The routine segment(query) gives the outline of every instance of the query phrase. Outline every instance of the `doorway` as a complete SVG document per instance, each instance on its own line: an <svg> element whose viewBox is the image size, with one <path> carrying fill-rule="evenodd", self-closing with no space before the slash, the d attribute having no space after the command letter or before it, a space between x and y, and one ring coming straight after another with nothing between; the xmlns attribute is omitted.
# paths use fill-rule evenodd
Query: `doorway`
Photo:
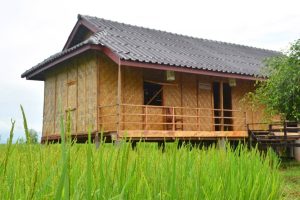
<svg viewBox="0 0 300 200"><path fill-rule="evenodd" d="M213 93L214 113L214 123L215 131L231 131L233 130L232 123L233 125L232 116L232 95L231 88L228 83L218 82L214 82L213 85Z"/></svg>
<svg viewBox="0 0 300 200"><path fill-rule="evenodd" d="M162 106L163 104L163 102L162 97L163 97L162 93L163 89L162 85L148 82L144 82L144 105L149 105Z"/></svg>

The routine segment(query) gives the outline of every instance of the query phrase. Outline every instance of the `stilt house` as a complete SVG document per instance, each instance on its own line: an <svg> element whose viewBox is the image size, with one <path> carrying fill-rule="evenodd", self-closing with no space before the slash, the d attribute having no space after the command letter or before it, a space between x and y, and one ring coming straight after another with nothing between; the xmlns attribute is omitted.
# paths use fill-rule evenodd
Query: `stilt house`
<svg viewBox="0 0 300 200"><path fill-rule="evenodd" d="M246 124L261 121L262 113L254 112L240 101L247 92L253 91L255 82L260 76L260 72L265 58L279 55L278 52L234 44L197 38L125 24L88 16L79 15L78 20L61 52L51 56L22 74L26 79L44 81L44 103L42 141L52 141L60 139L60 115L62 110L64 116L69 110L71 118L71 127L73 136L80 140L86 139L88 127L92 127L93 134L103 131L106 138L119 139L126 136L136 141L142 138L146 140L196 140L225 138L232 139L242 139L247 137Z"/></svg>

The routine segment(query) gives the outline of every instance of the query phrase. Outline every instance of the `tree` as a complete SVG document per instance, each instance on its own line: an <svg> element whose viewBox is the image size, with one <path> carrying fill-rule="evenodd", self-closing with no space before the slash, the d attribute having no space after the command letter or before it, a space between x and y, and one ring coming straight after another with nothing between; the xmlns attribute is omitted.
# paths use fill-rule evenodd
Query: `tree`
<svg viewBox="0 0 300 200"><path fill-rule="evenodd" d="M38 135L37 131L36 131L33 129L29 129L30 143L34 144L38 142Z"/></svg>
<svg viewBox="0 0 300 200"><path fill-rule="evenodd" d="M266 65L263 72L267 74L267 80L258 81L257 88L254 93L250 93L247 97L251 97L251 101L258 105L263 105L265 108L265 113L270 116L280 115L283 119L290 120L300 120L300 39L292 44L287 52L279 56L271 58L266 61Z"/></svg>

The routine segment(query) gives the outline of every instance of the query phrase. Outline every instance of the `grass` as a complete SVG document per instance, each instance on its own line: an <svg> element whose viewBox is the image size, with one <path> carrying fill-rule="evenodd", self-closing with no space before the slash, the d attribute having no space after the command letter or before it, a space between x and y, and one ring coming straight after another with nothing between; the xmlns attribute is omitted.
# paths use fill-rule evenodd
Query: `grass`
<svg viewBox="0 0 300 200"><path fill-rule="evenodd" d="M241 146L235 151L228 147L227 150L221 150L214 147L203 149L184 147L178 149L176 144L167 144L164 152L155 145L144 143L139 143L136 150L132 150L130 144L122 142L118 147L111 144L103 144L98 150L90 144L72 144L65 143L65 148L58 144L46 145L20 144L12 145L6 165L6 171L2 170L5 167L1 161L0 176L0 193L2 199L126 199L278 199L281 194L281 183L278 171L278 161L271 152L265 156L260 156L256 150L250 151ZM0 149L0 161L5 160L8 147L3 145Z"/></svg>
<svg viewBox="0 0 300 200"><path fill-rule="evenodd" d="M295 161L287 161L283 162L280 168L280 173L283 178L284 183L283 188L283 199L290 200L300 200L300 163Z"/></svg>
<svg viewBox="0 0 300 200"><path fill-rule="evenodd" d="M111 144L106 144L101 141L100 148L96 149L91 143L90 130L87 144L78 144L70 142L70 123L65 123L61 116L61 130L62 140L61 144L40 145L28 142L24 144L12 144L14 122L12 121L11 137L7 144L0 146L0 191L1 199L173 199L256 199L273 199L288 198L285 188L282 192L283 185L281 173L287 177L289 172L279 171L280 161L272 151L262 155L255 149L249 150L241 144L234 150L228 144L225 149L219 149L214 146L207 148L193 148L188 144L178 148L177 142L166 144L164 151L156 145L142 142L138 143L136 149L132 149L130 144L122 141L117 145ZM24 125L26 133L27 127L26 118L24 113Z"/></svg>

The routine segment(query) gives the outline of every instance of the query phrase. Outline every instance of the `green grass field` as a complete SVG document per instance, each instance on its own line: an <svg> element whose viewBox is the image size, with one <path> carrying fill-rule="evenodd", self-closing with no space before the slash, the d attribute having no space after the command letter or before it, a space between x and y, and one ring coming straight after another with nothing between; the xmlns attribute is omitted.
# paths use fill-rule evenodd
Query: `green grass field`
<svg viewBox="0 0 300 200"><path fill-rule="evenodd" d="M272 151L262 154L255 149L249 150L241 144L233 150L229 145L222 149L212 146L208 148L193 148L188 144L178 148L177 142L167 144L164 150L158 148L157 144L140 142L135 149L131 149L131 144L123 141L117 145L101 143L97 150L91 142L90 135L88 144L80 144L72 143L69 138L70 123L65 126L61 117L61 125L62 143L45 145L31 144L24 111L24 127L27 144L12 144L14 122L12 122L12 128L9 141L6 145L0 145L0 199L138 199L189 199L210 199L214 200L241 199L265 200L270 199L297 199L299 195L299 178L299 165L289 163L281 164L278 158Z"/></svg>
<svg viewBox="0 0 300 200"><path fill-rule="evenodd" d="M206 149L192 148L188 145L178 149L176 143L167 144L164 152L154 144L144 143L139 143L134 151L129 143L122 143L117 146L110 144L104 144L97 150L93 144L76 144L64 143L60 145L56 144L50 145L37 145L29 144L1 145L0 150L0 181L1 185L0 190L1 199L264 199L280 199L284 185L278 169L279 163L275 155L270 152L263 157L255 150L249 151L241 145L234 151L228 146L226 151L213 147Z"/></svg>
<svg viewBox="0 0 300 200"><path fill-rule="evenodd" d="M289 162L284 162L282 163L280 168L280 172L283 178L284 183L283 188L283 199L290 200L300 200L300 163L295 161L287 161Z"/></svg>

